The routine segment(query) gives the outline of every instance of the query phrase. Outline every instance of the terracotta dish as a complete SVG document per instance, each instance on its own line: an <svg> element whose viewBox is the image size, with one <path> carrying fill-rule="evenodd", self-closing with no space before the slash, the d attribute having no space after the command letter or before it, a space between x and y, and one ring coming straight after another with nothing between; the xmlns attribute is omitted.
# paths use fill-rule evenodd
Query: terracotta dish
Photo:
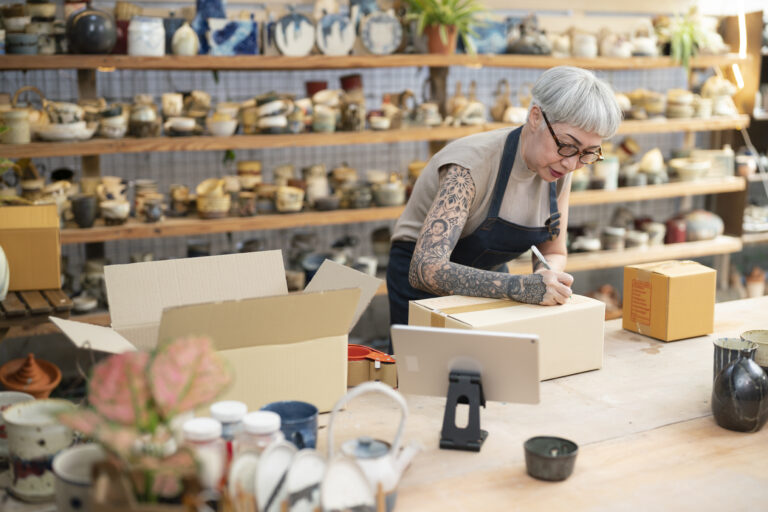
<svg viewBox="0 0 768 512"><path fill-rule="evenodd" d="M29 393L37 399L47 398L55 387L60 383L62 375L60 369L54 364L48 361L35 359L34 354L30 353L27 357L11 360L0 367L0 383L8 390Z"/></svg>

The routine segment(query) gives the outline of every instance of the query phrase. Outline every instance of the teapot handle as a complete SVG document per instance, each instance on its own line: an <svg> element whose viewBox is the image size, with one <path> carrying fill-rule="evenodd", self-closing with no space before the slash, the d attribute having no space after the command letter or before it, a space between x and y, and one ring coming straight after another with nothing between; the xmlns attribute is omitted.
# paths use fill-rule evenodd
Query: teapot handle
<svg viewBox="0 0 768 512"><path fill-rule="evenodd" d="M391 447L391 453L398 454L400 443L408 413L407 405L402 395L389 386L380 382L364 382L351 390L345 395L337 401L331 413L328 425L328 460L332 460L334 447L333 427L336 414L347 402L361 395L371 392L378 392L386 395L398 403L401 409L401 420Z"/></svg>

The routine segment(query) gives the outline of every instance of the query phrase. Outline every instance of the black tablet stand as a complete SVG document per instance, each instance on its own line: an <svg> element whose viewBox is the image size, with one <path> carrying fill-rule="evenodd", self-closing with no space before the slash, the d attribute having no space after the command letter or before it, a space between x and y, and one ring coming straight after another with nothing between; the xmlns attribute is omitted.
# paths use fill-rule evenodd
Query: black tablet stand
<svg viewBox="0 0 768 512"><path fill-rule="evenodd" d="M449 380L449 385L443 421L440 444L440 448L473 451L479 451L488 434L486 431L480 429L480 406L486 406L482 385L480 372L458 371L450 371ZM469 405L469 414L467 426L463 428L456 427L456 407L460 403Z"/></svg>

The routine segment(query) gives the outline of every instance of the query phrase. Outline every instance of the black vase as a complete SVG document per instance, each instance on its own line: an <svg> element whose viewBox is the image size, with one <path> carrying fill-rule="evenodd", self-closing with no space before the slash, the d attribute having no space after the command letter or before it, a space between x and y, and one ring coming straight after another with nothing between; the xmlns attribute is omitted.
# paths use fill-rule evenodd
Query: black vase
<svg viewBox="0 0 768 512"><path fill-rule="evenodd" d="M69 49L70 53L93 54L107 54L111 52L117 40L117 34L115 22L111 14L89 7L72 13L67 21L67 35L69 42Z"/></svg>
<svg viewBox="0 0 768 512"><path fill-rule="evenodd" d="M711 402L713 414L718 425L726 429L744 432L757 432L768 421L768 376L757 363L748 358L741 358L726 366L717 376L714 382Z"/></svg>

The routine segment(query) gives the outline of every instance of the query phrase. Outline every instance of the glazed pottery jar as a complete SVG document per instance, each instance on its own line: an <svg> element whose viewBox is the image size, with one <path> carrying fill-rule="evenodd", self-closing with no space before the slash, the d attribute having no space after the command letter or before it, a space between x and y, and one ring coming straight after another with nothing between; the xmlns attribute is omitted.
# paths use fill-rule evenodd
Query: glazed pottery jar
<svg viewBox="0 0 768 512"><path fill-rule="evenodd" d="M128 43L128 54L138 56L161 56L165 54L165 32L162 19L158 18L136 16L131 21L129 26Z"/></svg>
<svg viewBox="0 0 768 512"><path fill-rule="evenodd" d="M31 394L15 391L0 391L0 461L5 461L8 457L7 434L2 412L17 403L36 400ZM2 297L2 289L0 285L0 297Z"/></svg>
<svg viewBox="0 0 768 512"><path fill-rule="evenodd" d="M22 144L29 143L31 139L29 112L27 109L13 109L2 112L2 125L9 128L0 137L1 143L10 144Z"/></svg>
<svg viewBox="0 0 768 512"><path fill-rule="evenodd" d="M93 195L80 194L71 198L72 207L72 211L75 221L80 228L89 228L93 226L97 214L98 198Z"/></svg>
<svg viewBox="0 0 768 512"><path fill-rule="evenodd" d="M54 477L50 461L59 452L70 446L73 440L73 431L56 420L58 414L76 410L76 405L68 401L57 399L45 399L15 404L3 412L3 417L6 424L10 459L11 485L10 490L12 494L26 501L47 501L54 497Z"/></svg>
<svg viewBox="0 0 768 512"><path fill-rule="evenodd" d="M768 419L768 377L759 365L748 356L742 356L732 362L719 373L714 381L711 402L713 414L718 425L726 429L744 432L756 432L761 429Z"/></svg>
<svg viewBox="0 0 768 512"><path fill-rule="evenodd" d="M186 21L173 35L171 41L171 50L174 55L187 55L185 56L197 55L199 50L199 40L197 35Z"/></svg>
<svg viewBox="0 0 768 512"><path fill-rule="evenodd" d="M71 53L107 54L111 52L117 40L117 33L114 19L109 13L88 7L69 17L67 21L67 34L69 41L69 49Z"/></svg>

